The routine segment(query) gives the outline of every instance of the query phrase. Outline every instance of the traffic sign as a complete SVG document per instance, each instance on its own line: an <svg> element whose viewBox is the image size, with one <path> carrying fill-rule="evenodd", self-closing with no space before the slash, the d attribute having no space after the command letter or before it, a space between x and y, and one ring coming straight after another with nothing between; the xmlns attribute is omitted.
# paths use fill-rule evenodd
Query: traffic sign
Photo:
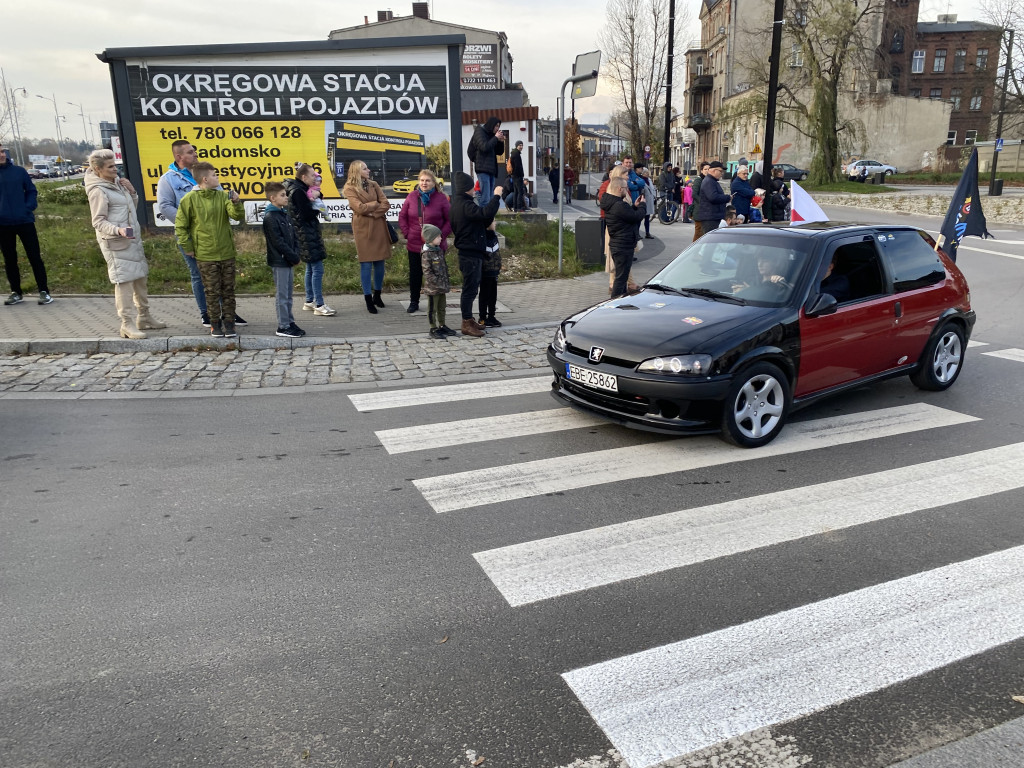
<svg viewBox="0 0 1024 768"><path fill-rule="evenodd" d="M1001 152L1003 147L1003 139L999 137L996 141L995 146L995 152Z"/></svg>
<svg viewBox="0 0 1024 768"><path fill-rule="evenodd" d="M755 143L755 146L753 150L752 149L752 154L758 154L762 153L762 149L759 143Z"/></svg>
<svg viewBox="0 0 1024 768"><path fill-rule="evenodd" d="M650 153L652 149L653 148L649 145L646 145L644 148L645 153Z"/></svg>

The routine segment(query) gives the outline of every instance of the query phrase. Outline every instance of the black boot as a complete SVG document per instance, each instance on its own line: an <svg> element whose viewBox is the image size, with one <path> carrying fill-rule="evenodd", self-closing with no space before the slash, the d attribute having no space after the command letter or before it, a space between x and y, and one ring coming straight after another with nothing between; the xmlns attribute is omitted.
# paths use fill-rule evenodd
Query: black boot
<svg viewBox="0 0 1024 768"><path fill-rule="evenodd" d="M372 296L372 301L375 306L381 308L385 308L385 305L381 299L381 290L374 290Z"/></svg>
<svg viewBox="0 0 1024 768"><path fill-rule="evenodd" d="M376 314L378 313L377 309L374 305L373 297L369 294L364 294L364 297L366 304L368 312L372 314Z"/></svg>

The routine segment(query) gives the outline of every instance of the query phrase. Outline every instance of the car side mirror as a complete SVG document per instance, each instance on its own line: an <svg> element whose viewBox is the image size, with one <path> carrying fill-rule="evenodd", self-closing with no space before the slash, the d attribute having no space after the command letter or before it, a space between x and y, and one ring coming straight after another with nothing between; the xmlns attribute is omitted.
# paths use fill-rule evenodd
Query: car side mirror
<svg viewBox="0 0 1024 768"><path fill-rule="evenodd" d="M835 297L830 294L824 293L817 295L810 307L805 313L807 317L816 317L834 313L836 310L838 303Z"/></svg>

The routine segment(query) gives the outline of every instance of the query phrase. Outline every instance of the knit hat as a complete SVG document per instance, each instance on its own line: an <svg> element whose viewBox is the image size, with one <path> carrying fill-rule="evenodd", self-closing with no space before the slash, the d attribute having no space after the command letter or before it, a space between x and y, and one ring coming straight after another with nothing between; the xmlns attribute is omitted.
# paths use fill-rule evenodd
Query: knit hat
<svg viewBox="0 0 1024 768"><path fill-rule="evenodd" d="M423 242L429 244L436 238L441 236L441 231L437 226L430 224L423 224L421 231Z"/></svg>

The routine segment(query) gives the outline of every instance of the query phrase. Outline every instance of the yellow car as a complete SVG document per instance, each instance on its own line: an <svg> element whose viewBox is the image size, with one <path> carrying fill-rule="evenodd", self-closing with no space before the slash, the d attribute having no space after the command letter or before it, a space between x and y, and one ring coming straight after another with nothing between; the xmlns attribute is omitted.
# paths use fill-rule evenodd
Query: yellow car
<svg viewBox="0 0 1024 768"><path fill-rule="evenodd" d="M407 194L415 189L418 184L418 178L410 179L407 178L393 183L392 188L396 193L400 193ZM444 179L438 178L437 183L438 189L443 190L444 184Z"/></svg>

